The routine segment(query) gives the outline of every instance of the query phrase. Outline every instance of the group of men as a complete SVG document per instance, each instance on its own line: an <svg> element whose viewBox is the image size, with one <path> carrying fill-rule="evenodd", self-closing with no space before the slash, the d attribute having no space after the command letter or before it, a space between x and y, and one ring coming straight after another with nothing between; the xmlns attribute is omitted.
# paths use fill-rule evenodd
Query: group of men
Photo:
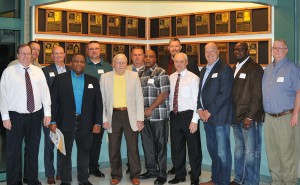
<svg viewBox="0 0 300 185"><path fill-rule="evenodd" d="M123 176L120 146L123 134L126 140L129 172L132 185L141 184L140 179L156 178L153 184L166 184L168 174L176 174L169 184L176 184L186 181L186 147L188 152L190 167L190 185L198 185L201 173L202 157L199 124L202 119L206 136L207 149L212 160L210 181L199 184L208 185L238 184L259 185L261 150L262 124L265 120L265 140L270 172L272 177L272 184L296 184L299 159L299 135L300 81L299 66L287 59L288 48L284 40L276 40L272 48L274 60L265 70L250 58L248 45L241 41L234 46L234 55L236 65L232 68L219 58L219 52L216 44L210 41L205 47L206 66L199 70L196 62L188 60L188 56L180 51L182 47L179 39L173 37L168 44L170 56L158 60L153 50L144 51L141 47L132 48L131 55L132 65L127 66L128 60L124 54L117 54L112 61L112 66L100 58L100 42L92 41L87 44L87 58L80 54L74 54L69 67L64 64L65 53L63 47L54 46L52 53L54 64L40 69L35 63L39 53L39 43L33 42L18 47L18 60L4 71L1 81L1 112L4 126L7 130L7 184L22 184L22 158L21 145L25 136L24 173L23 182L31 185L40 184L38 180L38 154L42 121L45 138L44 155L45 173L49 184L55 184L55 171L53 165L53 144L49 137L50 131L55 132L58 127L64 135L66 155L58 152L57 161L56 180L61 180L62 185L72 184L71 150L75 139L77 147L77 177L80 185L89 185L89 174L99 177L105 176L99 169L98 164L104 130L108 130L110 164L111 170L111 184L119 184ZM230 182L232 162L230 147L230 126L232 126L235 140L234 164L235 178ZM146 172L141 174L141 165L138 147L138 133L141 135L145 159ZM173 166L167 173L167 144L169 132L171 143L171 154Z"/></svg>

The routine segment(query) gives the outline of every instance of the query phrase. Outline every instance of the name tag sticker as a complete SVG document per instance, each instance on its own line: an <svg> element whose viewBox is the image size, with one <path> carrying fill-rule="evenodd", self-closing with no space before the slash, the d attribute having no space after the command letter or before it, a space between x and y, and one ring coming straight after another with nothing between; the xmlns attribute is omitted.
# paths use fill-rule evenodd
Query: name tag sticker
<svg viewBox="0 0 300 185"><path fill-rule="evenodd" d="M219 73L214 73L211 78L217 78L218 74Z"/></svg>
<svg viewBox="0 0 300 185"><path fill-rule="evenodd" d="M240 73L239 78L245 79L246 78L246 74L244 73Z"/></svg>
<svg viewBox="0 0 300 185"><path fill-rule="evenodd" d="M284 82L284 77L278 77L277 80L277 82Z"/></svg>
<svg viewBox="0 0 300 185"><path fill-rule="evenodd" d="M104 72L104 70L102 69L98 69L98 74L103 74Z"/></svg>
<svg viewBox="0 0 300 185"><path fill-rule="evenodd" d="M55 73L53 72L49 72L49 76L51 77L55 77Z"/></svg>
<svg viewBox="0 0 300 185"><path fill-rule="evenodd" d="M148 79L148 82L146 83L153 84L154 83L154 79Z"/></svg>
<svg viewBox="0 0 300 185"><path fill-rule="evenodd" d="M89 84L88 87L88 88L92 89L93 88L93 84Z"/></svg>

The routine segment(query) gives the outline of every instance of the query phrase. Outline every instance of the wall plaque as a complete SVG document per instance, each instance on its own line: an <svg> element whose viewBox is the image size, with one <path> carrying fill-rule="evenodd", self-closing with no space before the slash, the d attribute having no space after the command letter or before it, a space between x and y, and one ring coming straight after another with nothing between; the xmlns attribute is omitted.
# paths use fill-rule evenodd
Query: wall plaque
<svg viewBox="0 0 300 185"><path fill-rule="evenodd" d="M102 27L103 29L102 22L102 15L98 14L89 14L89 33L92 34L97 34L101 35L102 33Z"/></svg>
<svg viewBox="0 0 300 185"><path fill-rule="evenodd" d="M82 33L82 13L78 12L68 12L68 32L77 33Z"/></svg>
<svg viewBox="0 0 300 185"><path fill-rule="evenodd" d="M182 36L186 36L190 35L188 33L189 28L188 30L189 24L189 16L185 15L187 16L184 16L176 17L176 35Z"/></svg>
<svg viewBox="0 0 300 185"><path fill-rule="evenodd" d="M46 17L46 31L49 32L61 32L62 30L62 11L54 10L47 10Z"/></svg>
<svg viewBox="0 0 300 185"><path fill-rule="evenodd" d="M131 36L138 37L138 19L136 18L126 18L126 36Z"/></svg>
<svg viewBox="0 0 300 185"><path fill-rule="evenodd" d="M118 16L109 16L108 19L108 34L111 35L120 35L121 22L121 18Z"/></svg>
<svg viewBox="0 0 300 185"><path fill-rule="evenodd" d="M237 11L236 14L236 31L239 32L251 32L252 30L252 22L251 15L252 11L250 10L244 10L242 11Z"/></svg>
<svg viewBox="0 0 300 185"><path fill-rule="evenodd" d="M199 14L201 15L197 15L195 16L196 28L196 33L197 35L204 34L208 34L210 33L209 26L209 14Z"/></svg>
<svg viewBox="0 0 300 185"><path fill-rule="evenodd" d="M229 12L220 12L215 14L215 30L216 28L215 32L218 33L229 33Z"/></svg>
<svg viewBox="0 0 300 185"><path fill-rule="evenodd" d="M170 36L171 32L171 18L159 18L159 37L166 37Z"/></svg>

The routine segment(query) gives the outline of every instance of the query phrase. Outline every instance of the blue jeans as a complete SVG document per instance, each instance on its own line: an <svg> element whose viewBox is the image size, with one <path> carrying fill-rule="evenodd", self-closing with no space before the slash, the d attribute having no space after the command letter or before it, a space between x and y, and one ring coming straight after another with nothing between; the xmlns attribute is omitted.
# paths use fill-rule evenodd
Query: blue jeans
<svg viewBox="0 0 300 185"><path fill-rule="evenodd" d="M262 123L253 121L249 129L247 130L243 128L242 129L243 121L238 124L233 124L233 129L235 141L234 163L235 171L235 177L234 181L240 184L255 185L259 185L260 172L261 150L262 125Z"/></svg>
<svg viewBox="0 0 300 185"><path fill-rule="evenodd" d="M206 134L207 149L212 160L212 170L211 168L212 174L212 180L215 185L228 185L230 182L231 171L232 159L230 148L230 125L214 125L206 123L204 123L204 127Z"/></svg>

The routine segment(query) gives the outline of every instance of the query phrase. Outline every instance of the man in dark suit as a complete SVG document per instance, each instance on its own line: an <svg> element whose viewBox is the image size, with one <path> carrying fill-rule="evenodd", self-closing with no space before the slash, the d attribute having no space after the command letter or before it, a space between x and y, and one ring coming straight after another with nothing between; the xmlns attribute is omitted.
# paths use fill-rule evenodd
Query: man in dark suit
<svg viewBox="0 0 300 185"><path fill-rule="evenodd" d="M212 177L211 181L200 184L207 185L212 185L216 184L221 185L227 185L230 183L231 167L232 161L230 147L230 126L233 122L233 112L232 95L233 75L230 66L219 59L219 52L215 43L210 42L205 47L205 55L207 62L207 66L203 67L200 73L200 82L197 107L200 118L204 123L204 127L206 134L207 149L212 160Z"/></svg>
<svg viewBox="0 0 300 185"><path fill-rule="evenodd" d="M43 71L46 78L49 89L51 89L55 76L62 73L69 71L70 71L70 67L65 65L64 61L65 57L65 53L63 48L60 46L55 46L52 51L52 55L51 55L54 62L54 64L52 64L46 67L42 68ZM55 170L53 165L54 159L54 153L53 151L54 145L49 136L50 132L50 129L46 127L43 127L44 135L44 159L45 175L47 178L47 183L50 184L55 184L55 178L54 180ZM57 166L56 179L60 181L60 161L58 156L57 158Z"/></svg>
<svg viewBox="0 0 300 185"><path fill-rule="evenodd" d="M165 69L168 74L169 75L170 75L176 71L175 67L174 66L174 59L175 55L181 51L182 47L180 40L177 38L172 38L169 42L168 51L169 49L170 55L162 58L158 61L158 65L164 69ZM197 63L197 61L190 61L189 59L189 62L187 66L187 70L191 71L193 73L198 76L200 72Z"/></svg>
<svg viewBox="0 0 300 185"><path fill-rule="evenodd" d="M233 124L233 129L235 142L234 165L236 178L229 184L234 185L244 184L251 185L255 185L259 184L260 170L261 148L262 120L263 122L264 114L262 100L262 84L263 70L261 66L253 61L250 57L247 43L243 42L235 44L234 51L234 56L237 63L233 68L234 75L233 96L233 100L235 111L235 124Z"/></svg>
<svg viewBox="0 0 300 185"><path fill-rule="evenodd" d="M93 133L99 133L101 128L103 111L102 101L99 83L97 78L84 74L84 70L86 63L84 56L76 53L72 58L71 67L71 71L61 74L56 76L51 89L51 99L52 105L51 109L53 117L50 126L50 131L55 132L57 127L60 129L64 136L66 156L59 152L59 156L61 161L61 175L62 185L70 185L72 180L71 168L72 170L71 157L72 148L74 139L75 139L77 147L77 163L78 181L80 185L88 185L92 184L88 181L89 175L88 171L89 161L89 151L92 143Z"/></svg>

